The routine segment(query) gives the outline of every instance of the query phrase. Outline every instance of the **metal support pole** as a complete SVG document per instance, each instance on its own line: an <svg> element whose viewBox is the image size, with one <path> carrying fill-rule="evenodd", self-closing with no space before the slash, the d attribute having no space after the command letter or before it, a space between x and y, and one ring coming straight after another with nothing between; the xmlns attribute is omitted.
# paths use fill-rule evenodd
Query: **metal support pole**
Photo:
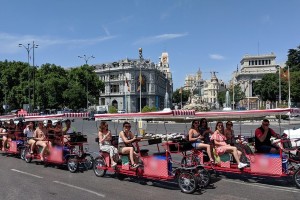
<svg viewBox="0 0 300 200"><path fill-rule="evenodd" d="M142 83L141 70L143 58L142 52L142 48L139 48L139 52L140 64L140 73L139 77L140 91L140 112L142 112L142 104L141 106L142 99L141 101L142 93L142 87L141 89Z"/></svg>

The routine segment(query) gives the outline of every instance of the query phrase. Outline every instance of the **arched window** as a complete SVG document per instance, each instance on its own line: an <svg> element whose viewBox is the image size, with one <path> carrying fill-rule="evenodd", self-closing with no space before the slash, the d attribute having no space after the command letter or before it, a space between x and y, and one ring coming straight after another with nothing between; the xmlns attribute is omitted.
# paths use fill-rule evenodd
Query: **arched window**
<svg viewBox="0 0 300 200"><path fill-rule="evenodd" d="M112 101L112 106L114 106L117 110L118 108L118 102L115 100Z"/></svg>

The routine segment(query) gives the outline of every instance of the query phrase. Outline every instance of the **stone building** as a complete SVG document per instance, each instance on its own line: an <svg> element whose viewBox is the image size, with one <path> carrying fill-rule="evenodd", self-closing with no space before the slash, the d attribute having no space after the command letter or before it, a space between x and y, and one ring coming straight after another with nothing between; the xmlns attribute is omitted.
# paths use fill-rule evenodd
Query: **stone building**
<svg viewBox="0 0 300 200"><path fill-rule="evenodd" d="M170 102L167 104L171 106L171 102L173 90L172 74L170 70L169 63L168 53L164 52L162 55L158 64L154 64L150 59L128 59L128 58L114 62L95 65L95 72L105 84L105 90L100 92L99 105L104 106L106 105L115 107L119 110L124 110L127 112L140 112L140 109L147 105L151 107L155 107L159 110L163 109L166 102ZM141 88L139 88L140 84L139 82L140 73L142 78L141 84Z"/></svg>
<svg viewBox="0 0 300 200"><path fill-rule="evenodd" d="M199 69L196 74L197 75L187 75L185 79L184 89L187 90L191 91L192 96L189 103L192 103L193 99L197 98L200 101L196 101L200 104L207 105L210 107L215 107L215 108L219 107L218 102L218 92L225 90L225 85L223 81L218 79L216 75L217 72L211 72L211 79L205 80L202 79L202 73L200 69Z"/></svg>
<svg viewBox="0 0 300 200"><path fill-rule="evenodd" d="M249 55L245 55L240 62L241 66L241 69L233 73L233 76L232 83L239 83L243 92L245 93L246 98L240 102L241 106L245 107L249 109L257 109L258 107L258 103L259 97L254 93L253 88L254 82L262 79L263 75L270 73L275 73L279 70L279 65L276 64L275 59L276 57L274 53L270 53L272 54L263 55L259 55L253 56Z"/></svg>

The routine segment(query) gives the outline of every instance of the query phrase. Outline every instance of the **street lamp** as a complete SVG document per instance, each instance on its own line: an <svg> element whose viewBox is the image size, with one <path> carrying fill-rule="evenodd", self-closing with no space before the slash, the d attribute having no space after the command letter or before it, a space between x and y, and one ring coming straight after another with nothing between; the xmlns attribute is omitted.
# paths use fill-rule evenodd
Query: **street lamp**
<svg viewBox="0 0 300 200"><path fill-rule="evenodd" d="M34 60L35 62L35 58L34 55L35 57L34 49L39 47L39 45L37 44L35 44L34 40L33 42L33 47L32 45L33 53L33 69L34 67L33 74L33 82L34 80L33 89L33 108L35 108L35 65Z"/></svg>
<svg viewBox="0 0 300 200"><path fill-rule="evenodd" d="M142 108L141 101L142 103L141 97L142 95L141 94L142 88L141 87L142 83L141 70L143 58L142 52L142 48L139 48L139 52L140 64L140 70L139 79L139 83L140 87L139 85L140 89L140 112L142 112L141 106Z"/></svg>
<svg viewBox="0 0 300 200"><path fill-rule="evenodd" d="M79 56L77 57L85 60L85 64L87 65L88 64L88 60L92 58L96 58L92 55L93 56L89 56L83 55L84 56Z"/></svg>
<svg viewBox="0 0 300 200"><path fill-rule="evenodd" d="M85 64L88 65L88 60L92 58L96 58L92 55L90 56L82 55L84 56L79 56L77 57L85 60ZM88 75L87 73L86 78L86 102L87 100L86 105L88 111L88 78L87 80Z"/></svg>
<svg viewBox="0 0 300 200"><path fill-rule="evenodd" d="M29 86L28 93L29 93L28 96L29 97L28 100L29 108L28 106L28 111L30 111L30 88L29 84L30 76L30 62L29 64L30 56L30 51L33 50L33 67L34 65L34 48L36 48L39 46L35 44L34 41L33 42L32 46L29 46L32 44L28 43L27 45L21 44L19 44L19 47L23 47L25 48L27 52L28 64L28 88Z"/></svg>

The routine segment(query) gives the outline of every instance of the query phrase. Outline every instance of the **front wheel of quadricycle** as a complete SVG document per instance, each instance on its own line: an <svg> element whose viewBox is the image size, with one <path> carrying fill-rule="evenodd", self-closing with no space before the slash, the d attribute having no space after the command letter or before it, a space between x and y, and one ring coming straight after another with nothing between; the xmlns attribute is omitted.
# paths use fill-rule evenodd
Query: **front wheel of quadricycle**
<svg viewBox="0 0 300 200"><path fill-rule="evenodd" d="M300 189L300 168L298 168L295 172L293 176L293 179L296 185L296 187Z"/></svg>
<svg viewBox="0 0 300 200"><path fill-rule="evenodd" d="M103 158L102 157L98 157L94 159L93 170L94 172L97 177L101 177L105 176L107 170L102 168L106 167L106 164Z"/></svg>
<svg viewBox="0 0 300 200"><path fill-rule="evenodd" d="M199 175L198 183L200 187L206 187L210 184L211 180L211 177L209 171L204 168L200 169L198 169L198 177Z"/></svg>
<svg viewBox="0 0 300 200"><path fill-rule="evenodd" d="M24 159L26 163L30 163L32 160L32 155L30 153L30 149L27 149L26 147L24 154L25 155Z"/></svg>
<svg viewBox="0 0 300 200"><path fill-rule="evenodd" d="M94 159L90 154L86 154L84 158L85 160L84 165L87 170L89 170L93 168Z"/></svg>
<svg viewBox="0 0 300 200"><path fill-rule="evenodd" d="M72 157L68 159L67 164L68 169L71 173L75 173L78 169L78 164L79 166L78 161L78 159L74 157Z"/></svg>
<svg viewBox="0 0 300 200"><path fill-rule="evenodd" d="M182 192L190 194L195 192L198 187L198 184L196 176L190 173L186 172L181 172L183 173L179 174L178 179L179 186Z"/></svg>

